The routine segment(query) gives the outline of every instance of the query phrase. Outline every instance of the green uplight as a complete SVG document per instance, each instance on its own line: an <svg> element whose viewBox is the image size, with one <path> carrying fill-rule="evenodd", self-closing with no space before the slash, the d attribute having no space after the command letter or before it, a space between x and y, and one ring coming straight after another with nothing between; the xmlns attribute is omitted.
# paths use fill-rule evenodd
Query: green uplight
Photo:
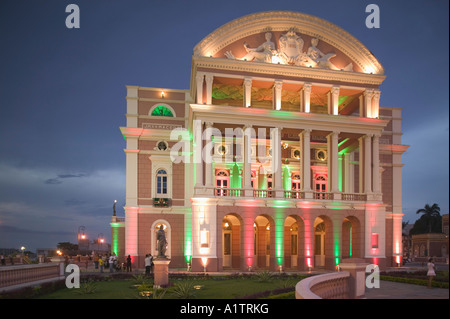
<svg viewBox="0 0 450 319"><path fill-rule="evenodd" d="M192 255L192 214L190 213L186 213L184 218L185 222L185 249L184 253L185 257L187 263L190 263Z"/></svg>
<svg viewBox="0 0 450 319"><path fill-rule="evenodd" d="M278 265L282 265L283 264L284 252L284 213L282 208L275 208L275 242L275 257L276 255Z"/></svg>
<svg viewBox="0 0 450 319"><path fill-rule="evenodd" d="M118 230L119 228L111 224L112 228L112 243L111 247L112 251L113 252L117 254L119 253L119 247Z"/></svg>

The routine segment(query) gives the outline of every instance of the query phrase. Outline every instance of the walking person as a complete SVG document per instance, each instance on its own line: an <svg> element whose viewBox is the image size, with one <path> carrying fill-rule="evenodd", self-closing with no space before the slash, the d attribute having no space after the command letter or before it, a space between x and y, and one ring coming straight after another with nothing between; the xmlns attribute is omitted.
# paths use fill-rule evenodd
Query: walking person
<svg viewBox="0 0 450 319"><path fill-rule="evenodd" d="M436 275L435 270L435 264L433 262L433 258L430 258L427 265L428 269L427 275L428 277L428 288L431 289L433 277L437 276Z"/></svg>
<svg viewBox="0 0 450 319"><path fill-rule="evenodd" d="M99 263L99 257L100 256L96 255L94 257L94 265L95 269L98 269Z"/></svg>
<svg viewBox="0 0 450 319"><path fill-rule="evenodd" d="M114 272L115 256L116 255L112 254L111 255L109 258L109 268L111 273Z"/></svg>
<svg viewBox="0 0 450 319"><path fill-rule="evenodd" d="M126 260L126 272L131 272L131 258L129 254Z"/></svg>

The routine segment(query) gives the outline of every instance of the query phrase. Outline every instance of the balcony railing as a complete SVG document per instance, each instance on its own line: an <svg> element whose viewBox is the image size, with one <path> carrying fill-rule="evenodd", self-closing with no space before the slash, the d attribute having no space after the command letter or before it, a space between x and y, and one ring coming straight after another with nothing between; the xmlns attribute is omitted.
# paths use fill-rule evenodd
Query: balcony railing
<svg viewBox="0 0 450 319"><path fill-rule="evenodd" d="M314 192L314 194L313 198L316 199L326 200L330 200L334 199L334 195L333 193L321 192Z"/></svg>
<svg viewBox="0 0 450 319"><path fill-rule="evenodd" d="M284 191L284 197L288 199L305 199L305 192L300 191L296 191L292 190L293 191Z"/></svg>
<svg viewBox="0 0 450 319"><path fill-rule="evenodd" d="M243 189L231 188L226 188L216 187L215 189L214 187L214 192L215 196L235 197L243 197L244 193L243 194L244 190Z"/></svg>
<svg viewBox="0 0 450 319"><path fill-rule="evenodd" d="M246 190L242 188L231 188L214 187L210 188L205 188L213 192L213 197L242 197L265 198L276 198L276 190L266 189L256 189ZM340 193L342 197L335 198L335 194L330 192L311 192L312 196L311 199L320 200L334 200L334 199L346 201L367 201L367 194L349 193ZM306 192L297 190L284 190L282 195L284 199L290 199L299 200L308 199L306 196Z"/></svg>
<svg viewBox="0 0 450 319"><path fill-rule="evenodd" d="M274 191L270 190L262 189L257 189L253 190L253 197L258 198L271 198L275 197L275 195Z"/></svg>
<svg viewBox="0 0 450 319"><path fill-rule="evenodd" d="M366 194L354 193L342 193L342 197L341 195L342 200L351 201L365 201L367 200L367 196Z"/></svg>

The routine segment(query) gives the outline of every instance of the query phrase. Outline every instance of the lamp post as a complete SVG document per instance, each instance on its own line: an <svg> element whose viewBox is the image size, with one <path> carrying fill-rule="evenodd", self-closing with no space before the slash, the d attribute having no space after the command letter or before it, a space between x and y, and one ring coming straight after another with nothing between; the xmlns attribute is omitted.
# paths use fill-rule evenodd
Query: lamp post
<svg viewBox="0 0 450 319"><path fill-rule="evenodd" d="M82 254L83 249L85 249L87 236L86 237L85 227L83 226L79 226L78 231L78 242L80 254Z"/></svg>
<svg viewBox="0 0 450 319"><path fill-rule="evenodd" d="M23 246L20 247L22 248L20 248L22 252L22 257L24 254L24 250L27 249Z"/></svg>
<svg viewBox="0 0 450 319"><path fill-rule="evenodd" d="M98 234L97 246L99 251L103 249L102 248L104 241L104 237L103 233L99 233L101 234Z"/></svg>

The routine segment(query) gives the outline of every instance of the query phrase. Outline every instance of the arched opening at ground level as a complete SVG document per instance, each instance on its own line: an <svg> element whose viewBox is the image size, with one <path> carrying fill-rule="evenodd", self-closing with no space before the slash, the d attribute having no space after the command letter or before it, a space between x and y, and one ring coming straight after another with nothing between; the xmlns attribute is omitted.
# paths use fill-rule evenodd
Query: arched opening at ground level
<svg viewBox="0 0 450 319"><path fill-rule="evenodd" d="M334 240L333 235L333 225L331 220L328 216L321 215L314 220L314 264L315 268L332 268L335 261L335 253L333 245Z"/></svg>
<svg viewBox="0 0 450 319"><path fill-rule="evenodd" d="M305 249L305 239L304 222L299 216L291 215L285 219L284 230L284 263L286 269L304 269Z"/></svg>
<svg viewBox="0 0 450 319"><path fill-rule="evenodd" d="M363 258L363 246L362 244L363 236L359 219L353 216L347 216L342 223L342 232L341 236L342 250L342 258Z"/></svg>
<svg viewBox="0 0 450 319"><path fill-rule="evenodd" d="M275 249L274 244L275 238L274 233L275 225L273 220L270 216L264 215L260 215L255 218L254 223L254 269L269 269L275 265Z"/></svg>
<svg viewBox="0 0 450 319"><path fill-rule="evenodd" d="M241 239L242 223L239 215L233 214L228 214L223 218L222 223L222 233L221 237L222 241L222 265L224 270L231 269L240 269L241 251Z"/></svg>

